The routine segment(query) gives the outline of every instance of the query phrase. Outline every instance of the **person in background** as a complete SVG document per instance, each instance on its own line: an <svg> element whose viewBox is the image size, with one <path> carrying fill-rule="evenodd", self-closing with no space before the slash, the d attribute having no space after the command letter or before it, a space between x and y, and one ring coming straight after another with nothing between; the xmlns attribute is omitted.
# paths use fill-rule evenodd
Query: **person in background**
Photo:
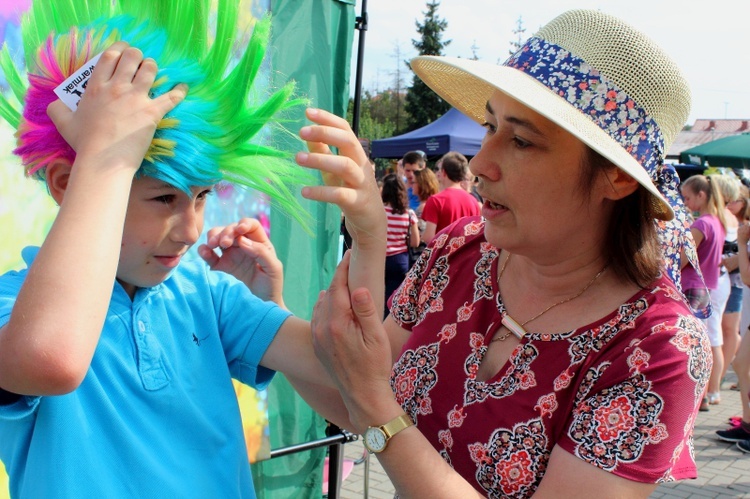
<svg viewBox="0 0 750 499"><path fill-rule="evenodd" d="M478 216L480 212L480 206L475 198L462 187L462 182L468 177L468 161L463 154L451 151L445 154L438 163L437 177L441 188L440 192L427 200L421 218L427 223L422 237L427 245L435 237L436 233L461 218L469 216Z"/></svg>
<svg viewBox="0 0 750 499"><path fill-rule="evenodd" d="M413 210L407 207L406 187L399 177L393 173L382 178L381 197L387 218L387 241L385 265L385 300L389 297L401 283L410 267L407 240L409 245L415 248L419 246L420 240L417 217ZM389 314L386 307L385 315Z"/></svg>
<svg viewBox="0 0 750 499"><path fill-rule="evenodd" d="M720 399L720 387L724 361L722 346L723 338L721 323L722 316L729 294L729 281L724 282L725 287L720 287L720 269L727 224L723 197L718 182L712 182L713 176L696 175L688 178L681 184L680 189L685 205L700 216L692 222L690 229L696 244L700 268L709 296L712 313L705 321L712 350L713 362L706 394L701 403L700 410L705 411L709 410L709 405L718 403ZM694 268L692 268L686 258L683 262L682 286L690 300L705 300L703 282Z"/></svg>
<svg viewBox="0 0 750 499"><path fill-rule="evenodd" d="M750 189L744 183L740 183L740 199L729 207L733 212L737 212L737 217L741 225L750 223ZM740 335L743 337L750 326L750 288L743 283L743 297L741 311L741 316L739 328ZM737 266L739 263L739 256L737 256Z"/></svg>
<svg viewBox="0 0 750 499"><path fill-rule="evenodd" d="M440 189L440 185L436 175L430 168L424 168L426 169L414 171L414 191L419 199L420 203L415 210L415 212L420 218L427 200L432 196L438 193Z"/></svg>
<svg viewBox="0 0 750 499"><path fill-rule="evenodd" d="M420 202L418 197L414 192L414 172L418 170L423 170L426 166L426 156L424 152L416 150L418 151L410 151L405 154L402 159L402 163L406 180L409 209L416 210Z"/></svg>
<svg viewBox="0 0 750 499"><path fill-rule="evenodd" d="M414 264L426 247L424 239L424 233L427 223L423 220L422 215L426 201L432 196L439 192L439 185L437 177L433 171L429 168L414 171L414 191L421 202L415 211L418 219L418 225L420 236L420 242L419 246L410 250L410 267Z"/></svg>
<svg viewBox="0 0 750 499"><path fill-rule="evenodd" d="M733 175L723 174L712 174L711 178L719 187L725 202L726 233L722 253L720 272L720 288L729 291L721 322L723 342L722 347L724 362L721 379L725 378L728 367L732 363L741 339L739 328L741 316L743 285L737 262L738 247L737 236L738 227L743 216L740 212L742 205L740 197L740 183L738 178Z"/></svg>
<svg viewBox="0 0 750 499"><path fill-rule="evenodd" d="M621 20L595 10L575 10L562 14L543 27L502 66L461 58L421 56L410 61L415 74L447 102L487 128L481 148L470 164L484 202L481 216L465 217L438 234L390 300L390 315L381 322L381 292L349 282L349 276L374 265L346 254L328 290L320 296L313 313L313 340L316 352L337 384L338 394L321 388L318 406L328 419L364 435L364 443L383 465L400 497L648 497L661 482L697 477L692 437L712 358L704 327L678 288L681 252L697 266L687 215L679 197L675 172L662 157L689 117L690 95L687 80L671 59L647 37ZM351 221L366 225L380 209L365 200L379 200L364 163L352 159L321 170L337 174L326 187L304 194L314 200L336 202ZM351 153L358 139L342 124L340 130L316 130L317 136L338 135ZM381 244L372 222L354 237L364 248Z"/></svg>
<svg viewBox="0 0 750 499"><path fill-rule="evenodd" d="M731 212L735 213L740 222L737 239L738 247L738 254L724 259L728 268L738 267L744 285L741 315L745 326L740 328L741 340L732 362L732 366L737 377L737 384L733 387L739 391L740 399L741 414L731 418L731 428L715 431L719 440L736 444L737 448L746 453L750 453L750 400L748 392L750 388L750 337L747 333L747 325L750 321L746 316L750 313L750 303L744 300L750 293L750 258L748 254L748 239L750 239L750 193L746 185L740 185L740 195L739 200L728 205Z"/></svg>

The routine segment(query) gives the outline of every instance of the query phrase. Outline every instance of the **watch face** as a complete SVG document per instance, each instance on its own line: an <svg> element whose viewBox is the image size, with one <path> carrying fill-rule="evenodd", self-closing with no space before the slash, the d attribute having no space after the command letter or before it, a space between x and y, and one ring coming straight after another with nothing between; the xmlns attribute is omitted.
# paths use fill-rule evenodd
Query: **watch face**
<svg viewBox="0 0 750 499"><path fill-rule="evenodd" d="M387 440L386 441L386 436L383 431L379 428L369 427L366 431L364 435L364 445L372 452L381 452L385 448Z"/></svg>

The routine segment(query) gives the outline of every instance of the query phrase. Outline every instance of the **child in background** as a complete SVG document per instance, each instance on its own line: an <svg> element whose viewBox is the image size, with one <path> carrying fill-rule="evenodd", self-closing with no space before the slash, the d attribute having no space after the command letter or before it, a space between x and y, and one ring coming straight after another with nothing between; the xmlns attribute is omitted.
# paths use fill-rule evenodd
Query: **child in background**
<svg viewBox="0 0 750 499"><path fill-rule="evenodd" d="M211 231L198 253L210 265L180 260L202 233L204 207L216 182L223 180L264 190L294 214L295 201L286 186L300 170L279 151L249 142L277 111L295 105L288 85L265 102L248 104L247 96L264 53L270 21L259 22L237 68L225 75L238 13L238 2L219 1L216 40L208 51L206 27L210 1L128 2L129 12L121 11L122 2L35 2L23 23L30 88L13 68L6 48L0 63L19 101L25 95L22 118L11 102L3 101L0 114L18 129L18 153L29 174L43 180L61 209L41 248L27 248L23 254L29 268L0 277L0 457L9 474L12 497L255 497L232 378L262 389L279 369L294 383L330 383L312 352L309 323L290 316L281 302L281 265L258 221L246 219ZM56 98L53 89L98 53L102 53L74 113ZM383 259L383 250L374 250L364 256ZM313 151L325 146L311 142Z"/></svg>

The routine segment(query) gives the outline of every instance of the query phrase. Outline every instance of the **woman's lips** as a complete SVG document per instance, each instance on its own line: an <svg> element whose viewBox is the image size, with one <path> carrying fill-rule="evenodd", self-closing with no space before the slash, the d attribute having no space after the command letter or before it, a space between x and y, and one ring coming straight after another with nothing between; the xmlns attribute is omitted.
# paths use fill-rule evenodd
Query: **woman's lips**
<svg viewBox="0 0 750 499"><path fill-rule="evenodd" d="M498 203L493 202L486 199L483 204L481 209L482 215L485 219L490 220L494 219L500 216L504 213L508 211L507 207Z"/></svg>

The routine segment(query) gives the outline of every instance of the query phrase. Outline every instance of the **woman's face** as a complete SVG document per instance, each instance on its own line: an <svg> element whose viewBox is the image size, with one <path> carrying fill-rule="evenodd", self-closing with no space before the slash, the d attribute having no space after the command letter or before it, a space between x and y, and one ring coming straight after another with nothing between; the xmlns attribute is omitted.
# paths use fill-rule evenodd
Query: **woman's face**
<svg viewBox="0 0 750 499"><path fill-rule="evenodd" d="M483 140L481 149L470 163L471 173L479 178L477 189L484 200L482 213L486 221L485 234L489 242L496 246L514 252L549 254L556 252L560 245L582 246L601 236L607 223L608 211L604 209L602 182L596 181L590 194L581 193L581 172L587 149L581 141L554 123L520 103L497 91L488 102L485 115L487 132Z"/></svg>
<svg viewBox="0 0 750 499"><path fill-rule="evenodd" d="M731 201L727 203L727 207L729 210L736 218L741 219L745 208L745 205L742 199L737 199Z"/></svg>
<svg viewBox="0 0 750 499"><path fill-rule="evenodd" d="M705 204L705 194L701 192L696 193L691 187L687 186L682 186L680 190L682 195L684 204L690 211L695 212L700 212Z"/></svg>

